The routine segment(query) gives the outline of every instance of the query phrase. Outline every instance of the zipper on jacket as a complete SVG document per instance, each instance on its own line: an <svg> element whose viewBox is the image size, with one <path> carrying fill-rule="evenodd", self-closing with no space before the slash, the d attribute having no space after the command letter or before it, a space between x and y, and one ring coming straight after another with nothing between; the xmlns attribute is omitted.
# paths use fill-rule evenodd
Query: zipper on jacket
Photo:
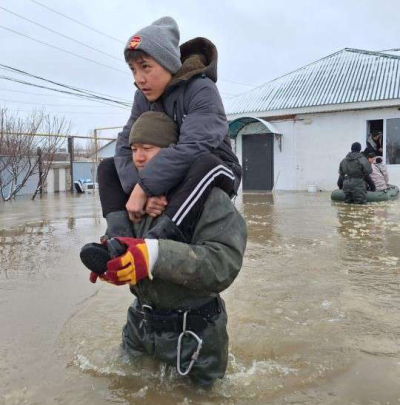
<svg viewBox="0 0 400 405"><path fill-rule="evenodd" d="M173 119L176 124L177 122L177 102L175 99L173 106Z"/></svg>

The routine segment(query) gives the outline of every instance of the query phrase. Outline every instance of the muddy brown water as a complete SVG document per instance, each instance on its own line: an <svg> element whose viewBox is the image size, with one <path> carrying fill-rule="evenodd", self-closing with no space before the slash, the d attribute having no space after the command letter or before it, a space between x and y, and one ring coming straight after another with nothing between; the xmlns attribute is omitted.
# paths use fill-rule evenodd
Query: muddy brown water
<svg viewBox="0 0 400 405"><path fill-rule="evenodd" d="M120 334L132 297L127 288L88 282L88 274L79 261L79 250L84 243L97 240L105 228L97 196L91 194L75 196L61 194L31 201L25 198L0 206L0 403L11 404L202 404L400 404L400 201L394 201L358 207L331 202L328 193L279 193L275 195L245 195L236 202L248 222L249 242L243 268L235 283L224 293L229 315L230 357L226 376L209 391L198 390L179 377L174 370L146 357L131 358L120 350Z"/></svg>

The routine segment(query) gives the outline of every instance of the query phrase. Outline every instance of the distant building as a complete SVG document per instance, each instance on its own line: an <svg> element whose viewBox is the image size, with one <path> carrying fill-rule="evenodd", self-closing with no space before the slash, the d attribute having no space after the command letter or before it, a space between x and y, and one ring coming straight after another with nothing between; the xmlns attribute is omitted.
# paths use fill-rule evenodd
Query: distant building
<svg viewBox="0 0 400 405"><path fill-rule="evenodd" d="M274 186L281 190L303 190L315 183L319 189L331 190L336 188L339 162L349 151L352 143L358 141L365 147L368 134L375 131L383 131L383 158L388 168L391 183L400 185L400 50L373 52L347 48L267 83L230 100L225 105L230 125L230 137L235 140L236 152L243 166L243 179L242 186L244 190L272 190Z"/></svg>
<svg viewBox="0 0 400 405"><path fill-rule="evenodd" d="M97 153L99 160L103 160L104 158L113 157L115 154L116 140L112 140L100 148L98 149L98 153Z"/></svg>

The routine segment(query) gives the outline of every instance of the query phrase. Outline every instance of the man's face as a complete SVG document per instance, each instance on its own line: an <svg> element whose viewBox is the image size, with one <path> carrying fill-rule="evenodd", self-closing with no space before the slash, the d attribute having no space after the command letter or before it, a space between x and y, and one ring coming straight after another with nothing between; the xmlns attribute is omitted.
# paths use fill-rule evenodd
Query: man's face
<svg viewBox="0 0 400 405"><path fill-rule="evenodd" d="M375 158L373 157L368 157L367 159L370 164L373 164L375 162Z"/></svg>
<svg viewBox="0 0 400 405"><path fill-rule="evenodd" d="M161 97L172 78L171 72L169 72L152 58L148 56L144 56L134 60L130 60L128 64L132 72L136 84L145 96L149 102L155 101Z"/></svg>
<svg viewBox="0 0 400 405"><path fill-rule="evenodd" d="M143 169L145 166L161 149L160 147L148 144L144 144L134 143L131 147L132 153L132 157L135 167L139 170Z"/></svg>

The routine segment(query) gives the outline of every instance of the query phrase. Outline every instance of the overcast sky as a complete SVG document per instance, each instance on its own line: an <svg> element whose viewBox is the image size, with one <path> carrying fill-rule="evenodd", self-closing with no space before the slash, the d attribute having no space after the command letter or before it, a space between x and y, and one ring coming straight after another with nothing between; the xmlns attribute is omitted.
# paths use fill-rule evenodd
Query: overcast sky
<svg viewBox="0 0 400 405"><path fill-rule="evenodd" d="M182 42L197 36L206 37L215 43L219 52L219 75L218 86L224 99L242 93L346 47L373 50L400 48L400 0L394 0L317 0L258 1L254 0L192 0L147 1L123 0L70 0L66 1L36 0L0 0L0 63L57 82L105 94L131 102L134 94L133 80L123 58L124 44L131 35L144 26L165 15L175 18L180 28ZM45 104L46 111L63 115L71 121L73 134L86 135L94 128L124 125L129 116L129 109L116 108L21 84L0 78L0 106L24 114ZM31 78L0 69L0 75L43 85L50 85ZM23 19L27 19L99 50L103 53L85 47ZM47 9L43 5L82 23L116 39L108 38ZM69 52L65 52L21 36L17 32ZM101 136L114 137L118 131L103 131ZM99 64L75 56L71 53L93 60Z"/></svg>

